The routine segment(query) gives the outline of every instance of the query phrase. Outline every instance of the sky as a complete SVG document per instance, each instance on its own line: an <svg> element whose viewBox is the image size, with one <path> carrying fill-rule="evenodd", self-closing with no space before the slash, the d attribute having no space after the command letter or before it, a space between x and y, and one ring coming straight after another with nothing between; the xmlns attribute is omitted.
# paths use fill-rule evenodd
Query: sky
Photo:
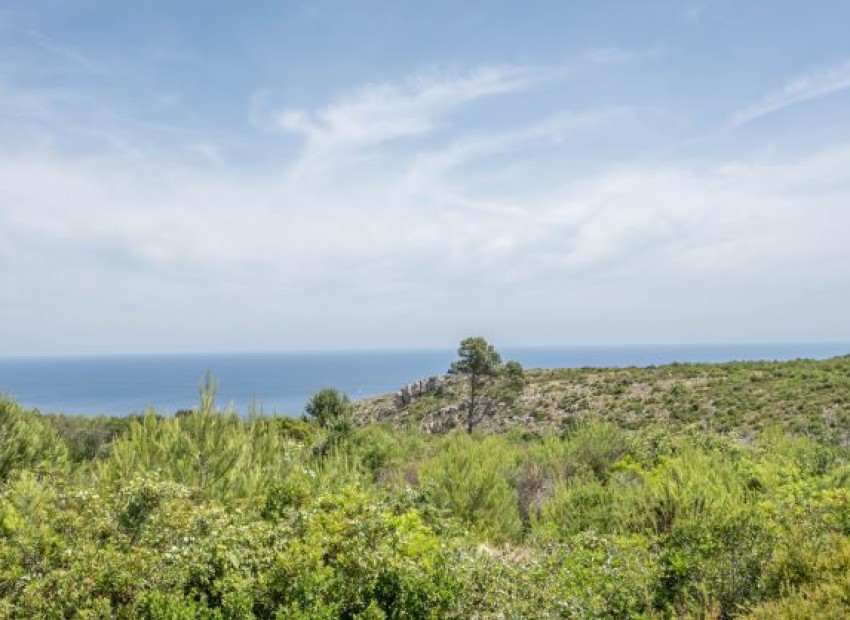
<svg viewBox="0 0 850 620"><path fill-rule="evenodd" d="M447 347L472 334L505 346L808 342L850 342L850 4L844 0L792 1L680 0L532 1L297 0L241 3L210 0L0 0L0 355L151 353Z"/></svg>

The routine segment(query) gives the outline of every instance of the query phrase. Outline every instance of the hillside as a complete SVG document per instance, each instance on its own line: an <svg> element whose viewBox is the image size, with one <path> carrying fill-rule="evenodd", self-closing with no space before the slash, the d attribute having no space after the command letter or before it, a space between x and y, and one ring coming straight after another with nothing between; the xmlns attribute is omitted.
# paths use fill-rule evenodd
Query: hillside
<svg viewBox="0 0 850 620"><path fill-rule="evenodd" d="M584 419L599 418L630 430L661 423L673 430L692 426L747 436L766 427L776 426L826 441L847 444L850 439L850 355L824 360L799 360L784 362L738 362L719 364L676 364L644 368L600 369L596 368L537 370L526 370L527 383L521 392L499 400L480 426L487 430L502 432L516 427L535 432L560 431ZM417 427L429 432L445 432L462 425L465 410L466 386L459 377L449 377L406 404L395 393L364 400L357 404L355 416L358 423L385 422L397 427Z"/></svg>
<svg viewBox="0 0 850 620"><path fill-rule="evenodd" d="M0 618L296 619L327 620L564 618L665 620L676 618L783 620L850 618L850 450L847 446L850 356L823 361L528 371L523 382L508 374L486 389L496 404L480 426L491 432L463 432L463 377L432 378L352 407L342 394L330 388L313 395L306 419L236 415L216 408L214 382L208 382L197 408L172 417L92 418L45 416L0 398Z"/></svg>

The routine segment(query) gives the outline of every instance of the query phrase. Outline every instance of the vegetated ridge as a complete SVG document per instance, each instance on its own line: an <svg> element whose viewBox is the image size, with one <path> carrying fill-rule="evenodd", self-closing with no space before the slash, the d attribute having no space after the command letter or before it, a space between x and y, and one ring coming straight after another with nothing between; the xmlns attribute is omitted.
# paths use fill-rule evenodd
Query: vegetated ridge
<svg viewBox="0 0 850 620"><path fill-rule="evenodd" d="M491 432L503 432L516 428L539 433L560 432L586 419L601 419L626 429L637 429L660 423L673 430L694 427L746 437L765 428L774 427L826 441L847 444L850 440L850 355L823 360L811 360L673 364L660 366L619 368L537 369L525 370L526 383L519 391L497 390L490 414L483 417L478 427ZM417 427L428 432L443 433L463 426L466 386L460 377L447 375L409 386L404 399L401 392L364 399L355 404L355 421L361 425L382 421L397 427Z"/></svg>

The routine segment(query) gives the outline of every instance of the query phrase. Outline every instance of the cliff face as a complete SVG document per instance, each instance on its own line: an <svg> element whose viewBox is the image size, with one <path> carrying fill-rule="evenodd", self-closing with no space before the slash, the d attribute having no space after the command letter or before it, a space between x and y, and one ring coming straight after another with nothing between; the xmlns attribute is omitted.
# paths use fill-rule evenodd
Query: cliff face
<svg viewBox="0 0 850 620"><path fill-rule="evenodd" d="M605 419L627 428L638 428L650 423L661 422L672 427L690 427L747 433L774 426L838 443L850 444L850 355L821 361L761 362L717 364L678 364L648 368L531 370L526 373L527 383L520 391L507 397L497 394L484 418L476 427L486 431L504 432L516 427L531 432L558 432L587 417ZM450 375L425 379L403 387L396 394L361 400L356 405L355 419L358 423L383 422L399 427L412 426L434 434L464 427L466 411L466 386L460 377Z"/></svg>
<svg viewBox="0 0 850 620"><path fill-rule="evenodd" d="M449 382L449 375L442 375L420 380L402 387L396 394L396 399L395 404L398 409L402 409L416 400L429 394L434 393Z"/></svg>

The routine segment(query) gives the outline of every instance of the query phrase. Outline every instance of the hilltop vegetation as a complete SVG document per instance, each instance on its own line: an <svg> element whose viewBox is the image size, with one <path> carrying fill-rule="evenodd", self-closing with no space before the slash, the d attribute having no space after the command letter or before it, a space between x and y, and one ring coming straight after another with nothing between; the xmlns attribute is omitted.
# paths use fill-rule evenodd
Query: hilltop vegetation
<svg viewBox="0 0 850 620"><path fill-rule="evenodd" d="M847 445L850 386L850 357L816 362L668 366L648 369L527 371L523 382L494 380L485 396L493 405L471 435L463 424L464 381L443 382L429 393L400 406L392 396L357 404L352 425L352 405L331 390L311 400L311 421L237 416L216 410L213 384L207 384L197 410L166 419L152 413L133 419L47 417L0 400L0 617L19 618L800 618L845 618L850 612L850 456Z"/></svg>
<svg viewBox="0 0 850 620"><path fill-rule="evenodd" d="M676 364L658 367L610 369L591 368L531 370L525 371L525 384L520 386L496 385L492 411L480 424L488 430L502 432L515 428L538 432L560 432L583 420L602 419L625 429L637 429L660 424L671 430L696 428L747 437L767 428L782 428L794 434L804 435L831 443L850 443L850 355L826 360L799 360L787 362L737 362L721 364ZM356 417L361 425L384 420L394 426L443 432L462 427L466 395L465 382L458 379L440 384L439 388L403 407L392 394L358 402Z"/></svg>

